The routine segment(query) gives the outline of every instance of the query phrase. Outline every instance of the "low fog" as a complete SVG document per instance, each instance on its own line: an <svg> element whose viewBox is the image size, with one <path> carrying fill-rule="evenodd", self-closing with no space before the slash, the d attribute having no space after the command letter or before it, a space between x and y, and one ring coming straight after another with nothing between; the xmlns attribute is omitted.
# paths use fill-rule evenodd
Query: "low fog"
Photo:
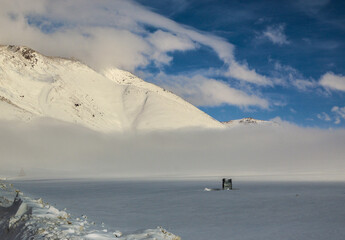
<svg viewBox="0 0 345 240"><path fill-rule="evenodd" d="M130 178L134 177L155 178L169 177L174 178L221 177L221 176L246 177L274 176L278 177L289 176L293 179L303 176L310 176L334 179L345 179L344 173L345 167L345 130L335 130L307 129L283 123L279 126L254 127L248 126L224 130L198 130L192 129L169 132L140 133L134 132L105 134L96 132L77 126L47 119L29 123L0 122L0 144L1 160L0 177L16 177L23 167L27 178L82 178L86 177L107 178Z"/></svg>

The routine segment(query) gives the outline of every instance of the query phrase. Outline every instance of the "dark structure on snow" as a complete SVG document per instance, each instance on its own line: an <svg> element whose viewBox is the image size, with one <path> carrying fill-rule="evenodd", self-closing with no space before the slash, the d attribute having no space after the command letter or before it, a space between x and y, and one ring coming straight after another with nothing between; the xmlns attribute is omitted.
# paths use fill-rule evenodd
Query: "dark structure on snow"
<svg viewBox="0 0 345 240"><path fill-rule="evenodd" d="M232 179L224 178L222 180L222 190L232 190Z"/></svg>

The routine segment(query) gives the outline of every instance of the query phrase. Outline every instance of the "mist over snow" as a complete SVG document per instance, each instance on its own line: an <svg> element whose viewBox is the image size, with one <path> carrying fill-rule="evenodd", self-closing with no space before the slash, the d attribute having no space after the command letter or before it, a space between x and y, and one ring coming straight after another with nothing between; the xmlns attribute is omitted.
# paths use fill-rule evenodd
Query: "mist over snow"
<svg viewBox="0 0 345 240"><path fill-rule="evenodd" d="M256 126L239 127L227 130L209 130L197 131L193 130L167 131L156 131L149 133L127 132L122 133L106 134L93 131L86 128L49 119L43 119L29 123L11 122L1 121L0 126L1 135L0 140L1 163L0 175L10 177L16 177L22 167L29 178L92 177L100 178L109 177L203 177L280 175L282 180L285 175L300 175L317 179L321 174L326 179L339 179L344 178L345 163L343 159L345 152L344 144L345 140L345 130L338 131L301 128L284 123L274 127Z"/></svg>

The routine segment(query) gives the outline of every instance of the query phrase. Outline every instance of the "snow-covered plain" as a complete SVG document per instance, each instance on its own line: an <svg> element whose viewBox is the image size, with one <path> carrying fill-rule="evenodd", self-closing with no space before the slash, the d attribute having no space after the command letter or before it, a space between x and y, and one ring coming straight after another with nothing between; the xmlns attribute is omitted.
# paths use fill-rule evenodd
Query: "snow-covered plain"
<svg viewBox="0 0 345 240"><path fill-rule="evenodd" d="M15 240L40 239L44 240L53 239L62 239L79 240L83 239L106 240L116 239L129 240L147 240L152 239L163 240L179 240L180 238L168 232L164 229L160 227L124 234L119 231L108 231L103 224L98 226L84 215L77 217L71 216L68 212L59 210L41 199L34 199L24 195L23 193L15 189L12 184L1 181L0 184L0 239L5 240ZM68 192L63 197L69 199ZM88 205L87 208L92 209L93 205ZM87 203L87 198L81 201Z"/></svg>
<svg viewBox="0 0 345 240"><path fill-rule="evenodd" d="M106 229L111 232L119 230L125 233L143 229L154 228L161 225L169 231L187 240L222 240L226 239L237 240L289 240L293 239L310 240L322 240L326 239L339 240L345 239L345 182L262 182L243 180L239 178L234 178L234 191L204 191L204 187L213 188L219 188L221 184L221 179L216 180L184 181L161 181L123 180L95 181L70 180L58 181L54 180L36 181L18 181L13 184L32 196L40 196L62 209L66 207L71 214L80 217L87 214L89 221L95 221L97 225L103 222Z"/></svg>

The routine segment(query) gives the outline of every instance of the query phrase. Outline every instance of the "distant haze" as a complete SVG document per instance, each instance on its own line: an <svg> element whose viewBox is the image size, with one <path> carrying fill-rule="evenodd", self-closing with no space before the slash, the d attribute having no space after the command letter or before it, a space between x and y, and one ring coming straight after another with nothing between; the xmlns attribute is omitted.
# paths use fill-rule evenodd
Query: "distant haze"
<svg viewBox="0 0 345 240"><path fill-rule="evenodd" d="M275 127L255 126L240 127L227 130L206 130L202 131L188 130L169 132L162 132L142 133L130 132L111 134L101 134L82 127L46 119L27 124L22 123L0 122L0 142L1 162L0 175L9 177L17 176L22 167L29 178L92 177L179 177L244 176L275 175L281 176L301 174L307 176L330 175L344 180L345 160L345 130L336 131L301 128L285 123Z"/></svg>

